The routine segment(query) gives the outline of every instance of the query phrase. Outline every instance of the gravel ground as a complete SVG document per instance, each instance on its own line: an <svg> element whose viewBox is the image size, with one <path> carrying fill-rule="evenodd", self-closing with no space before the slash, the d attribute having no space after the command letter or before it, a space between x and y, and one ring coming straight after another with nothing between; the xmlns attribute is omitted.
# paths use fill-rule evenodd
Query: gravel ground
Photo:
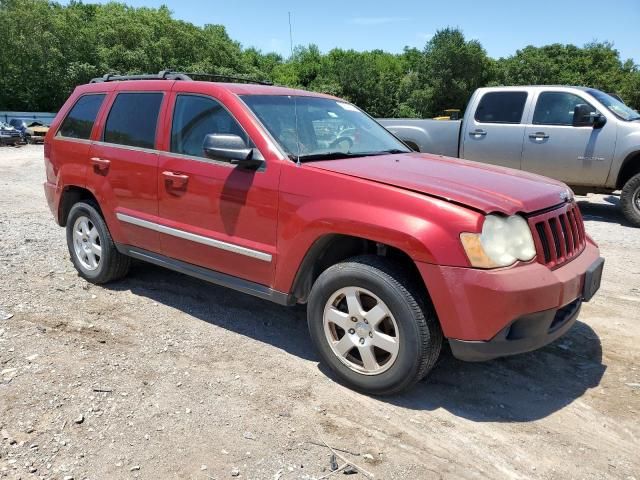
<svg viewBox="0 0 640 480"><path fill-rule="evenodd" d="M136 264L127 280L99 288L80 280L69 261L63 230L54 224L41 189L44 176L41 145L0 150L0 477L70 479L126 478L263 479L318 479L329 474L330 452L323 442L349 452L341 454L379 479L494 478L568 479L573 478L640 479L640 230L623 225L615 196L594 196L580 201L589 232L599 243L607 262L601 292L583 308L579 323L563 338L538 352L480 364L461 363L446 353L430 377L405 395L381 399L358 394L338 384L318 361L307 336L304 307L288 309L149 265ZM349 478L366 478L361 472Z"/></svg>

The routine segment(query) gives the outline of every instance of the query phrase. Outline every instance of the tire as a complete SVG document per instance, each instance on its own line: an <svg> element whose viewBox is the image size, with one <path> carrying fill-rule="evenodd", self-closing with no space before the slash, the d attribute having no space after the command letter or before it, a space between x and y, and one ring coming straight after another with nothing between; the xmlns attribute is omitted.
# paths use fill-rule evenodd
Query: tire
<svg viewBox="0 0 640 480"><path fill-rule="evenodd" d="M92 201L76 203L71 209L67 218L66 229L67 243L72 262L81 277L94 284L102 284L122 278L128 273L131 261L129 257L118 252L106 225L97 207Z"/></svg>
<svg viewBox="0 0 640 480"><path fill-rule="evenodd" d="M309 298L307 313L309 329L313 344L323 360L341 380L356 390L372 395L388 395L398 393L408 389L427 375L437 361L442 347L443 335L437 318L429 300L405 273L385 258L368 255L353 258L333 266L322 273L313 285ZM358 298L355 309L347 306L353 298ZM365 314L353 316L358 309ZM376 318L385 318L376 324Z"/></svg>
<svg viewBox="0 0 640 480"><path fill-rule="evenodd" d="M640 227L640 172L628 180L623 187L621 195L621 205L622 211L625 217L630 223L632 225L636 227Z"/></svg>

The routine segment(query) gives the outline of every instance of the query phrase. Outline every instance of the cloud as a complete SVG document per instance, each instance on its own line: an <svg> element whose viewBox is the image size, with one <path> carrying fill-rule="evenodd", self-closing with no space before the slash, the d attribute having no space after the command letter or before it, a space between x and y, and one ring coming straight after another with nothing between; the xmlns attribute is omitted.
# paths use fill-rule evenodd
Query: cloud
<svg viewBox="0 0 640 480"><path fill-rule="evenodd" d="M367 26L376 25L381 25L385 24L403 22L409 20L407 17L394 17L389 16L385 17L355 17L350 19L349 23L357 25L363 25Z"/></svg>
<svg viewBox="0 0 640 480"><path fill-rule="evenodd" d="M433 37L434 33L419 32L416 34L416 38L420 41L425 42L429 40Z"/></svg>

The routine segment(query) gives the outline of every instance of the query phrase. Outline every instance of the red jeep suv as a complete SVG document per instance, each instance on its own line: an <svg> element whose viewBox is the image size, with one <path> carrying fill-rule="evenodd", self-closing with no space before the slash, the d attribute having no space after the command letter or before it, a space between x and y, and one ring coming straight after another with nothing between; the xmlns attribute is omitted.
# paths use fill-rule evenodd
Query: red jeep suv
<svg viewBox="0 0 640 480"><path fill-rule="evenodd" d="M126 276L132 257L285 305L307 303L310 336L321 357L345 383L366 393L389 394L404 390L425 376L438 359L445 337L457 359L476 361L533 350L558 338L574 324L583 301L588 301L599 287L604 262L594 241L586 233L570 188L544 177L479 163L414 152L357 107L333 96L255 83L198 81L185 74L163 71L159 75L105 76L77 88L58 114L45 140L46 197L58 225L65 226L71 259L80 276L97 285Z"/></svg>

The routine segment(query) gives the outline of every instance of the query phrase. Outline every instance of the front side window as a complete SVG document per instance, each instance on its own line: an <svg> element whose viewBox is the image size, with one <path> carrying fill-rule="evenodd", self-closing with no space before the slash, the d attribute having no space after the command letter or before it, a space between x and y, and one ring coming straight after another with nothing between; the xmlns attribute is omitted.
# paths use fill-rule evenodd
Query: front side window
<svg viewBox="0 0 640 480"><path fill-rule="evenodd" d="M334 99L308 96L279 96L243 95L242 99L287 154L293 159L303 161L369 156L382 154L411 152L408 148L385 129L354 105Z"/></svg>
<svg viewBox="0 0 640 480"><path fill-rule="evenodd" d="M570 126L573 125L574 115L575 108L579 105L588 105L592 113L596 114L596 109L583 99L575 94L564 92L544 92L539 95L536 105L533 118L533 124L544 125L566 125Z"/></svg>
<svg viewBox="0 0 640 480"><path fill-rule="evenodd" d="M162 93L119 93L112 106L107 119L103 138L104 142L150 149L154 149L157 122L163 95Z"/></svg>
<svg viewBox="0 0 640 480"><path fill-rule="evenodd" d="M80 139L89 139L98 113L106 94L93 94L80 97L63 122L57 135L64 137Z"/></svg>
<svg viewBox="0 0 640 480"><path fill-rule="evenodd" d="M519 124L521 121L527 97L527 92L508 91L503 92L490 92L483 95L477 108L475 114L475 121L482 123L496 123Z"/></svg>
<svg viewBox="0 0 640 480"><path fill-rule="evenodd" d="M218 102L210 98L196 95L177 95L173 116L170 152L206 158L203 149L204 138L210 134L232 134L240 136L249 145L249 140L245 132L227 110Z"/></svg>

